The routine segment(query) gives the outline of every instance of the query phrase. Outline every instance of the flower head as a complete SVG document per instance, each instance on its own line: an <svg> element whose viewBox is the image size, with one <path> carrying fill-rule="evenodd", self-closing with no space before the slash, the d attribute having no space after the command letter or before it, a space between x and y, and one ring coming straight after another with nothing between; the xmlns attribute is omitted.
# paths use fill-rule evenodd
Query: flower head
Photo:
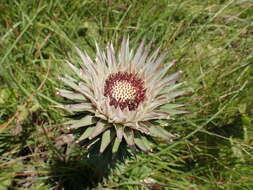
<svg viewBox="0 0 253 190"><path fill-rule="evenodd" d="M94 61L86 54L77 49L77 51L82 61L79 68L67 61L67 62L79 78L77 79L67 76L60 79L72 90L58 89L58 94L75 102L74 104L62 105L61 107L70 111L83 112L87 113L84 117L79 120L74 120L67 123L70 129L75 129L81 127L86 127L85 131L77 141L88 139L92 140L101 137L101 141L100 152L103 152L108 145L113 141L113 151L117 151L118 148L123 139L131 146L135 145L146 152L150 147L145 136L148 135L159 137L168 140L172 140L175 136L171 134L161 127L153 125L150 121L157 119L170 119L173 115L178 114L185 113L185 111L175 109L184 105L172 103L176 97L183 95L187 90L174 91L183 84L181 83L176 83L181 74L181 71L168 75L167 72L175 63L174 61L163 65L162 63L166 55L159 55L159 48L150 55L150 46L144 46L144 40L135 51L129 48L129 39L124 39L118 53L116 54L112 44L108 45L106 52L102 51L96 44L97 55Z"/></svg>

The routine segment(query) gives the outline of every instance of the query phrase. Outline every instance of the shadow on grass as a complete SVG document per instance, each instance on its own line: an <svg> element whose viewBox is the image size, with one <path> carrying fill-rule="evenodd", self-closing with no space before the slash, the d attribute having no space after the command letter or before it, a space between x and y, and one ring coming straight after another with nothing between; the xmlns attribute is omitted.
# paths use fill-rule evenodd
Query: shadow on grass
<svg viewBox="0 0 253 190"><path fill-rule="evenodd" d="M124 162L131 154L124 150L127 150L123 143L120 147L118 152L116 154L112 154L111 150L112 146L108 147L108 149L102 154L98 153L99 147L99 143L96 143L88 152L84 153L78 152L79 149L73 151L73 155L65 160L55 159L51 167L51 172L54 177L54 183L57 183L57 190L82 190L91 188L97 186L99 182L101 182L103 178L106 178L110 173L111 169L115 168L117 163Z"/></svg>
<svg viewBox="0 0 253 190"><path fill-rule="evenodd" d="M200 131L191 139L194 143L191 149L191 156L186 156L185 162L181 168L175 168L183 171L200 170L200 176L206 176L210 174L206 170L208 168L213 171L220 172L228 169L230 164L233 165L238 159L238 158L233 151L234 145L229 139L239 141L244 139L244 132L243 125L242 121L240 117L236 117L233 121L228 124L222 126L218 126L210 125L206 127L206 131ZM201 168L205 168L202 172Z"/></svg>
<svg viewBox="0 0 253 190"><path fill-rule="evenodd" d="M243 125L240 117L236 118L234 118L234 119L231 123L218 127L210 127L210 129L208 129L208 132L210 132L214 134L215 135L206 134L202 134L202 138L206 143L207 147L211 147L212 148L208 149L208 153L214 155L214 156L218 156L218 152L219 154L221 148L225 148L223 146L229 147L230 150L231 146L231 142L227 139L233 138L231 139L243 139L244 137L244 132Z"/></svg>
<svg viewBox="0 0 253 190"><path fill-rule="evenodd" d="M107 178L111 170L116 167L117 163L124 163L125 160L131 156L131 154L125 151L127 150L126 145L122 143L117 154L113 155L111 152L112 146L108 147L103 154L99 154L100 143L95 143L88 152L82 152L80 146L72 150L70 156L63 159L55 159L51 165L51 173L53 176L53 183L57 184L56 190L83 190L95 187L105 178ZM176 169L188 172L197 168L211 168L215 175L219 176L219 172L227 169L219 162L223 162L223 158L230 158L229 163L225 163L225 165L234 164L234 159L231 142L228 139L231 138L244 139L243 126L241 119L239 117L234 119L234 121L229 124L219 127L213 126L209 126L208 132L218 135L217 136L202 132L200 132L196 135L199 139L196 145L201 151L192 152L194 156L194 159L191 158L186 160L183 166L178 168L177 167L173 168ZM199 169L199 176L207 176L210 174L204 170ZM228 138L224 139L218 136L224 136L223 137Z"/></svg>

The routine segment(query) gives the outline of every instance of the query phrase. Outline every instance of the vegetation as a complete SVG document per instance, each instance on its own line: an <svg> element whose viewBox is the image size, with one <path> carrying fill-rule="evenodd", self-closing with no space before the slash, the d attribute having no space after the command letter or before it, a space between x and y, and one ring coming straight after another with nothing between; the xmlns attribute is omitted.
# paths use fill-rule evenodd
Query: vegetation
<svg viewBox="0 0 253 190"><path fill-rule="evenodd" d="M0 7L0 190L7 190L45 190L120 189L124 190L151 189L186 190L253 190L253 130L252 125L253 103L253 3L249 0L158 0L107 1L91 0L47 0L41 1L1 0ZM103 47L111 40L117 48L125 35L130 35L130 47L137 47L143 36L148 41L153 42L153 50L160 45L163 51L168 51L167 61L176 60L177 64L173 71L182 70L184 73L181 81L186 81L186 85L194 90L190 96L179 98L176 102L185 104L189 114L177 116L173 121L156 121L173 134L177 134L179 138L171 143L154 138L155 147L153 152L147 153L138 152L134 154L126 152L122 145L120 154L112 157L108 152L102 155L87 154L85 149L74 143L69 144L66 127L61 124L68 120L69 113L53 107L64 99L55 95L55 89L63 85L57 78L63 74L71 72L65 61L77 56L74 45L94 56L95 40Z"/></svg>

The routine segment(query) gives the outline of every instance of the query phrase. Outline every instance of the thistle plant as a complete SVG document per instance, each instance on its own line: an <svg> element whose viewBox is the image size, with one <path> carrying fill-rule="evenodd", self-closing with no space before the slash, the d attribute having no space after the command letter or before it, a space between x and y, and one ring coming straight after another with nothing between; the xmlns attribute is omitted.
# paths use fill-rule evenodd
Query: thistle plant
<svg viewBox="0 0 253 190"><path fill-rule="evenodd" d="M152 120L170 120L176 114L187 113L179 108L185 105L173 103L176 98L184 94L189 90L185 89L177 90L184 83L177 83L182 72L180 71L168 75L168 71L175 63L175 61L163 64L166 54L159 54L160 48L150 54L150 45L146 46L144 40L140 43L139 47L135 50L129 48L129 39L124 39L120 48L116 55L112 44L108 44L106 51L102 51L96 43L96 56L94 61L85 53L76 48L78 54L82 61L78 68L68 61L66 61L77 77L74 78L67 76L60 78L70 90L62 89L57 89L57 93L63 97L72 100L73 104L60 105L60 107L69 111L85 113L82 119L67 121L68 129L73 130L84 127L84 131L77 140L77 143L88 139L92 143L101 140L100 149L101 154L112 142L112 151L116 153L119 147L122 142L126 142L130 146L135 146L144 151L149 151L152 147L147 138L149 136L158 137L170 141L177 137L160 126L153 124Z"/></svg>

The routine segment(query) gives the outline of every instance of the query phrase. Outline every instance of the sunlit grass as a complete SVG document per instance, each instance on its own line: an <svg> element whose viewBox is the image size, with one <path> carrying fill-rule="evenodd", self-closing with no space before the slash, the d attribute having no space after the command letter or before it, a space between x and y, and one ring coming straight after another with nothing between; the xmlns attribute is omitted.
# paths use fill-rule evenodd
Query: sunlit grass
<svg viewBox="0 0 253 190"><path fill-rule="evenodd" d="M100 188L138 190L158 187L171 190L211 190L215 189L244 190L253 189L253 139L252 135L253 83L253 48L253 2L243 0L214 0L202 1L196 0L150 1L97 1L93 0L19 1L2 0L0 6L0 189L72 189ZM123 156L124 162L116 163L117 167L109 166L104 163L116 161L108 158L95 157L87 160L85 150L76 145L57 145L57 137L67 132L62 124L68 114L52 107L62 99L55 96L55 88L61 85L57 77L63 73L70 72L63 60L76 56L74 45L94 56L94 42L96 41L103 46L110 40L118 47L124 35L130 35L131 47L136 47L143 37L153 42L153 49L159 46L169 52L166 61L177 60L176 70L181 69L184 73L182 81L194 90L192 94L179 100L192 113L178 117L173 121L160 123L168 130L179 135L179 139L170 144L157 141L153 153L138 153L134 156Z"/></svg>

